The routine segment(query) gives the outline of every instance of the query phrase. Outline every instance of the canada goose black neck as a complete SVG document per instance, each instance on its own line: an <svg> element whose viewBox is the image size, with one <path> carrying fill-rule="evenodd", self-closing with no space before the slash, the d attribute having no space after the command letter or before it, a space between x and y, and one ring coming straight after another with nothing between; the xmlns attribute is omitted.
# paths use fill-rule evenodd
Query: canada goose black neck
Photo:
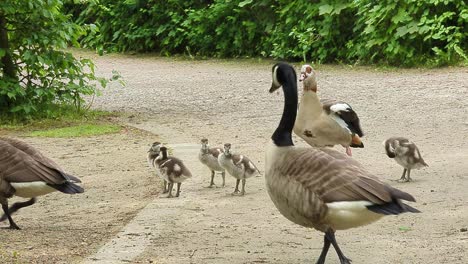
<svg viewBox="0 0 468 264"><path fill-rule="evenodd" d="M296 117L297 113L298 100L297 93L297 80L296 73L293 67L285 63L277 63L273 68L273 74L276 74L277 81L281 84L283 89L284 95L284 108L281 120L277 128L271 137L275 145L280 146L293 146L292 135L292 131Z"/></svg>

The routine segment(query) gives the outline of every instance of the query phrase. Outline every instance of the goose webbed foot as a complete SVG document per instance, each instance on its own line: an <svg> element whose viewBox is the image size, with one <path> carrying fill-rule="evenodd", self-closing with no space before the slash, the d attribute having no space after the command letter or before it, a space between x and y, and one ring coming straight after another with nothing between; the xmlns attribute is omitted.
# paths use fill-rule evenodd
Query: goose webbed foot
<svg viewBox="0 0 468 264"><path fill-rule="evenodd" d="M236 186L234 192L233 191L232 195L241 195L241 192L239 190L240 179L237 179L236 182Z"/></svg>
<svg viewBox="0 0 468 264"><path fill-rule="evenodd" d="M396 181L401 182L407 182L409 181L405 176L407 172L407 171L406 167L403 171L403 173L400 179ZM409 170L408 172L408 177L409 175Z"/></svg>
<svg viewBox="0 0 468 264"><path fill-rule="evenodd" d="M171 198L175 196L172 195L173 183L168 183L168 195L167 194L166 198Z"/></svg>

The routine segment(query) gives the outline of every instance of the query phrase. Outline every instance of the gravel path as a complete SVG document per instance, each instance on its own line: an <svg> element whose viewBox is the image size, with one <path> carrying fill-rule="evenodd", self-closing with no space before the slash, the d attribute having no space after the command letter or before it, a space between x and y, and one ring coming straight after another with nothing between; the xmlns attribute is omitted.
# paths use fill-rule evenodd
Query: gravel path
<svg viewBox="0 0 468 264"><path fill-rule="evenodd" d="M145 226L144 247L137 250L139 254L127 255L127 262L146 263L310 263L316 260L320 252L323 239L321 233L294 225L279 214L267 195L262 176L247 181L246 197L231 197L235 182L233 177L227 176L227 188L208 189L209 171L199 163L196 156L199 138L208 137L212 146L230 142L236 150L252 159L263 172L264 165L264 146L279 121L283 99L282 95L270 95L267 91L271 83L271 62L233 61L194 61L176 60L146 56L110 56L94 58L101 73L115 69L121 72L127 82L124 88L114 85L95 101L94 107L128 112L122 121L157 134L186 162L194 175L193 179L182 185L183 190L179 199L155 198L140 214L153 216L139 224ZM354 150L354 157L383 180L413 194L419 201L413 205L421 210L422 214L387 217L372 225L337 233L337 238L344 252L357 263L468 263L468 232L461 231L468 227L468 99L468 68L417 70L379 71L372 68L356 68L323 66L318 68L319 96L343 99L352 104L362 119L365 149ZM415 182L404 184L395 182L401 175L401 167L385 156L381 144L384 139L396 135L407 136L416 142L430 167L412 173ZM337 263L336 255L332 253L328 257L329 263Z"/></svg>

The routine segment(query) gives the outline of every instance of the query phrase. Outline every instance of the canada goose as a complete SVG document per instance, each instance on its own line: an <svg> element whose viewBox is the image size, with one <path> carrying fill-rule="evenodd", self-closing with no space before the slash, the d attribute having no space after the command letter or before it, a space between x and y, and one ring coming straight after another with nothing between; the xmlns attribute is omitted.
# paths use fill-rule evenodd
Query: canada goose
<svg viewBox="0 0 468 264"><path fill-rule="evenodd" d="M222 167L231 175L236 178L236 185L233 195L238 195L236 194L245 195L245 189L246 179L261 173L260 172L257 167L253 164L249 158L243 155L231 153L231 144L227 142L224 146L224 152L218 156L218 161L221 167ZM239 191L239 184L242 179L242 189L243 190Z"/></svg>
<svg viewBox="0 0 468 264"><path fill-rule="evenodd" d="M201 163L205 165L210 169L211 173L211 181L209 186L210 188L214 186L214 179L215 173L216 171L221 172L222 178L222 187L225 187L225 172L224 168L219 165L218 158L219 154L223 153L223 148L216 147L210 148L208 144L208 139L204 138L202 139L201 140L201 148L198 157Z"/></svg>
<svg viewBox="0 0 468 264"><path fill-rule="evenodd" d="M81 182L78 178L66 173L53 161L45 156L33 147L22 141L16 139L0 137L0 202L5 215L0 220L1 221L8 219L10 224L10 229L20 229L12 219L11 214L23 207L29 206L35 203L37 196L44 195L57 190L67 194L84 193L83 188L75 184ZM19 197L32 198L26 202L20 202L14 204L8 209L8 199L15 195Z"/></svg>
<svg viewBox="0 0 468 264"><path fill-rule="evenodd" d="M350 263L339 248L335 238L335 231L352 228L372 223L385 215L395 215L406 212L420 212L405 204L400 200L416 201L411 195L385 184L365 170L357 161L342 153L329 148L296 148L293 143L291 135L296 118L298 101L297 94L296 74L293 67L285 63L278 63L272 67L273 81L270 94L282 86L285 99L283 114L278 126L271 137L272 141L268 146L266 153L265 176L267 189L271 199L279 211L289 220L302 226L314 228L325 233L323 248L317 263L324 263L330 244L335 248L341 263Z"/></svg>
<svg viewBox="0 0 468 264"><path fill-rule="evenodd" d="M312 146L331 146L339 144L346 148L346 152L350 157L352 153L350 147L356 147L363 148L364 146L360 139L363 135L359 118L350 105L344 102L330 99L319 100L317 93L317 86L315 72L310 65L304 65L301 69L301 74L300 81L303 81L304 89L299 108L293 132Z"/></svg>
<svg viewBox="0 0 468 264"><path fill-rule="evenodd" d="M409 141L409 139L402 137L392 137L383 142L387 156L394 159L399 164L404 168L403 173L399 181L406 182L411 181L410 174L411 169L417 169L428 166L421 156L420 152L415 143ZM405 179L405 173L408 176Z"/></svg>
<svg viewBox="0 0 468 264"><path fill-rule="evenodd" d="M155 159L160 155L160 148L163 146L162 143L158 142L154 142L151 146L149 150L148 149L148 154L147 159L150 166L150 168L156 168L156 173L163 181L163 194L168 192L168 183L164 178L159 172L159 169L155 163Z"/></svg>
<svg viewBox="0 0 468 264"><path fill-rule="evenodd" d="M172 197L172 191L174 183L177 183L177 192L175 197L179 197L180 191L181 183L187 179L192 177L191 173L181 160L175 157L169 156L167 154L167 148L163 146L164 147L160 147L161 155L155 158L155 162L158 166L160 174L168 183L168 191L169 193L167 197L170 198Z"/></svg>

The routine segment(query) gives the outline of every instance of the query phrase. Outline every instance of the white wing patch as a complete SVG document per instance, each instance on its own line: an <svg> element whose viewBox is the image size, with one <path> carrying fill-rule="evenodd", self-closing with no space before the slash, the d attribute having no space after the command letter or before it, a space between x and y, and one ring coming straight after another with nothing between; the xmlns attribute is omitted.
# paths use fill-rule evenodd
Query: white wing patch
<svg viewBox="0 0 468 264"><path fill-rule="evenodd" d="M177 172L181 170L181 167L177 164L175 164L174 169L174 171L178 171Z"/></svg>
<svg viewBox="0 0 468 264"><path fill-rule="evenodd" d="M348 104L342 103L338 103L333 105L330 107L330 110L336 113L342 111L348 112L352 109L351 108Z"/></svg>
<svg viewBox="0 0 468 264"><path fill-rule="evenodd" d="M256 169L256 168L252 162L250 160L249 163L249 167L252 169Z"/></svg>

